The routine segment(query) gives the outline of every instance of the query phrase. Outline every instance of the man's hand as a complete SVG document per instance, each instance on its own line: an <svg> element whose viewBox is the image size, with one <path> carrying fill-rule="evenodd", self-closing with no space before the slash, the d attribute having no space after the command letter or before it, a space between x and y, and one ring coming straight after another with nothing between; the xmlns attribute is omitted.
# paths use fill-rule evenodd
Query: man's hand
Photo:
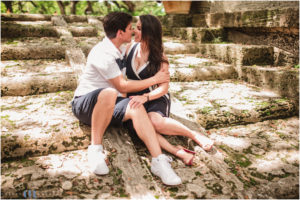
<svg viewBox="0 0 300 200"><path fill-rule="evenodd" d="M147 96L142 96L138 95L140 96L130 96L129 98L131 99L129 103L129 106L132 108L138 108L146 102L147 102L147 98L148 100Z"/></svg>
<svg viewBox="0 0 300 200"><path fill-rule="evenodd" d="M170 80L170 75L169 71L163 68L159 70L153 77L155 81L155 84L163 83L171 81Z"/></svg>

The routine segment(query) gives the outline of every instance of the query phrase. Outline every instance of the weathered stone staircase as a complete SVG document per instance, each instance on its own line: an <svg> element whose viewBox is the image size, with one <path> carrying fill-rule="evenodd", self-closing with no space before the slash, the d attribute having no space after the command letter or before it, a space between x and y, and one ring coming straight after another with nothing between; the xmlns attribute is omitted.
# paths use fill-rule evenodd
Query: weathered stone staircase
<svg viewBox="0 0 300 200"><path fill-rule="evenodd" d="M141 198L145 199L188 198L299 198L299 174L299 129L296 99L292 96L282 94L280 89L266 90L267 80L261 79L261 85L254 86L251 77L247 81L244 77L252 76L248 69L257 69L256 77L262 77L262 70L270 69L275 74L285 74L285 69L296 82L285 86L287 91L298 92L298 70L285 67L273 69L274 59L274 48L261 45L217 44L208 42L214 39L199 39L192 33L192 39L174 37L179 30L173 32L172 37L165 37L165 51L169 59L171 76L170 91L172 95L171 117L180 121L194 130L201 129L200 125L207 129L207 135L214 140L216 145L212 152L207 153L185 137L166 137L172 144L180 144L196 151L196 166L188 167L174 157L173 167L183 181L182 185L175 187L168 187L150 173L150 155L143 144L134 137L130 137L126 130L121 128L109 128L105 133L104 144L109 162L110 173L106 176L97 176L89 172L87 166L87 147L90 141L90 128L80 123L72 114L70 103L77 84L77 80L84 66L89 51L103 36L100 18L93 17L2 14L1 65L1 124L1 190L2 198L114 198ZM215 36L224 30L208 29L204 31L214 31ZM181 27L182 32L196 29ZM204 37L202 29L198 34ZM270 67L257 67L266 64Z"/></svg>

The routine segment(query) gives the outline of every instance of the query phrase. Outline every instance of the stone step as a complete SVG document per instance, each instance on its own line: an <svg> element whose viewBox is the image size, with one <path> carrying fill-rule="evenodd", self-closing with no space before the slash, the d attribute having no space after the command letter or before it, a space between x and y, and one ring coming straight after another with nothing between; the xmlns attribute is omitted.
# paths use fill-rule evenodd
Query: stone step
<svg viewBox="0 0 300 200"><path fill-rule="evenodd" d="M219 28L223 27L227 28L244 27L254 27L259 28L263 27L274 28L283 28L298 29L299 25L298 15L299 11L299 8L266 9L264 10L249 10L240 12L220 12L201 14L193 14L189 15L183 14L170 14L160 17L160 19L166 32L169 33L171 28L178 27L185 27L189 26L194 27L200 27Z"/></svg>
<svg viewBox="0 0 300 200"><path fill-rule="evenodd" d="M63 197L70 198L92 198L99 197L114 197L159 198L157 197L175 198L271 198L294 198L297 194L299 178L298 136L299 128L297 117L280 120L273 120L246 125L217 129L211 129L209 137L215 140L216 146L212 152L207 153L197 146L173 135L168 138L173 144L181 144L197 151L194 167L186 167L181 160L176 159L172 166L184 182L180 187L166 187L156 177L152 177L148 170L151 159L144 146L137 144L133 147L132 141L123 129L109 129L105 135L104 142L105 149L108 151L110 174L106 176L96 176L88 172L86 161L86 150L80 150L45 156L24 158L18 161L2 161L2 191L5 197L15 198L22 197L24 190L35 190L37 195L47 198L59 198ZM290 183L288 188L277 188L284 183ZM90 133L89 128L82 126L86 135ZM137 175L144 178L136 179ZM52 193L48 188L50 184ZM61 137L59 141L65 141ZM262 190L261 185L264 185Z"/></svg>
<svg viewBox="0 0 300 200"><path fill-rule="evenodd" d="M44 93L54 92L66 90L75 90L77 86L77 80L73 70L65 60L21 60L15 61L9 60L11 61L2 61L1 68L1 92L2 96L19 96L32 95Z"/></svg>
<svg viewBox="0 0 300 200"><path fill-rule="evenodd" d="M171 191L162 185L163 191L166 196L171 194L171 198L184 196L190 199L197 198L228 198L242 199L253 198L294 198L299 196L298 186L299 182L299 155L298 157L299 149L299 127L299 117L286 118L288 119L269 120L252 124L216 129L210 129L207 136L215 141L215 146L211 152L206 152L193 142L191 142L184 137L174 136L167 136L167 139L173 144L179 144L188 148L196 151L195 164L192 168L184 167L182 161L173 156L174 161L173 166L183 181L183 185ZM179 118L175 118L188 126L194 130L197 130L198 124L187 120L183 120ZM139 155L143 156L147 155L145 147L141 144L135 144ZM149 163L151 157L147 156ZM285 187L279 187L282 183Z"/></svg>
<svg viewBox="0 0 300 200"><path fill-rule="evenodd" d="M96 28L94 27L88 26L90 27L86 26L69 26L68 28L71 32L74 37L96 37L98 36L98 32Z"/></svg>
<svg viewBox="0 0 300 200"><path fill-rule="evenodd" d="M207 129L259 122L271 119L280 119L296 115L296 109L293 102L273 92L264 90L255 86L236 80L226 80L224 81L213 81L191 82L170 82L169 90L172 96L172 100L171 113L183 119L195 121Z"/></svg>
<svg viewBox="0 0 300 200"><path fill-rule="evenodd" d="M182 27L178 28L174 27L173 29L172 27L172 36L180 38L182 40L186 40L190 42L210 43L221 43L225 41L227 41L227 33L224 29L220 28L207 28L187 27Z"/></svg>
<svg viewBox="0 0 300 200"><path fill-rule="evenodd" d="M278 93L282 96L286 97L293 101L299 111L298 105L299 107L299 69L292 67L264 67L253 65L255 66L244 66L241 68L242 72L242 80L259 87L268 89L274 91Z"/></svg>
<svg viewBox="0 0 300 200"><path fill-rule="evenodd" d="M6 13L1 13L1 20L4 21L51 21L52 17L54 17L57 15L53 15L35 14L18 14L12 13L8 14ZM93 20L102 21L102 18L104 17L98 16L89 16L71 15L64 15L63 18L67 23L80 22L89 22Z"/></svg>
<svg viewBox="0 0 300 200"><path fill-rule="evenodd" d="M90 141L90 132L86 131L87 127L79 125L79 121L73 116L70 103L73 97L73 92L63 91L65 92L50 93L46 94L20 97L2 97L1 106L1 119L2 123L1 136L1 155L2 159L14 157L18 157L34 155L46 155L52 153L57 153L72 150L82 149L87 147Z"/></svg>
<svg viewBox="0 0 300 200"><path fill-rule="evenodd" d="M193 54L198 53L202 56L213 58L226 63L237 65L273 65L274 61L274 48L272 47L261 45L249 45L227 44L201 44L189 43L177 42L178 40L173 42L171 38L169 42L164 42L165 53L168 54L188 54L186 53Z"/></svg>
<svg viewBox="0 0 300 200"><path fill-rule="evenodd" d="M4 197L21 198L25 190L35 190L37 195L47 198L109 198L113 197L158 198L260 198L295 198L297 194L297 186L299 178L298 138L299 126L297 117L287 119L273 120L246 125L217 129L211 129L208 136L216 141L216 146L212 152L207 153L198 146L183 137L169 136L168 140L174 144L180 144L196 151L195 166L187 168L178 158L171 164L178 175L182 178L183 182L182 186L172 187L164 186L158 178L152 176L149 172L151 157L143 145L134 143L123 129L109 128L104 136L104 146L108 152L110 175L99 177L89 173L86 164L86 151L90 138L90 128L79 123L72 115L69 102L73 96L72 92L55 93L23 97L2 97L1 114L2 123L1 132L1 146L2 160L1 169L2 193ZM183 116L181 112L174 113L174 108L189 111L185 105L179 108L176 99L173 103L172 117L194 129L200 126L194 120ZM283 183L290 183L288 188L277 188ZM50 154L51 155L39 157L30 157L34 155ZM16 155L24 158L19 160L11 159ZM259 96L258 92L254 90L252 95ZM285 149L284 154L280 153ZM260 185L264 185L263 190ZM53 153L65 152L60 154ZM282 155L279 159L278 154Z"/></svg>
<svg viewBox="0 0 300 200"><path fill-rule="evenodd" d="M43 155L77 149L86 148L89 140L89 134L84 133L85 126L80 126L77 119L73 115L71 111L70 101L72 100L73 92L63 92L20 97L2 97L2 110L1 114L2 122L2 158L16 157L30 155ZM171 112L174 117L178 117L182 120L194 121L198 123L206 129L243 124L254 123L270 119L284 118L295 115L295 107L289 100L285 99L274 93L265 91L253 86L237 81L225 80L227 81L178 82L170 82L170 91L172 95L172 101Z"/></svg>
<svg viewBox="0 0 300 200"><path fill-rule="evenodd" d="M196 151L194 167L186 167L181 160L174 158L172 165L178 175L182 178L183 184L179 186L169 187L162 184L160 180L150 174L148 169L151 158L143 145L134 143L134 145L125 130L112 128L107 131L110 133L104 135L104 144L109 163L110 173L105 176L96 176L90 173L87 166L87 150L72 151L45 156L25 158L21 160L11 160L2 162L1 166L2 172L1 176L2 194L4 198L22 198L25 190L31 190L31 196L34 190L37 198L110 198L121 197L145 199L164 198L187 198L191 199L198 198L246 198L294 198L298 196L299 174L299 150L298 146L299 118L294 117L282 120L273 120L246 125L210 130L209 137L215 140L215 148L209 154L191 142L184 145ZM182 144L182 139L173 136L167 138L175 144Z"/></svg>
<svg viewBox="0 0 300 200"><path fill-rule="evenodd" d="M297 38L300 32L294 33L292 29L285 29L275 28L273 29L261 28L260 27L258 31L257 28L238 28L234 29L226 29L228 36L228 41L236 44L253 45L268 45L274 47L274 54L275 58L274 63L275 66L293 66L299 63L299 42ZM284 40L288 40L292 39L292 40L288 42L281 42Z"/></svg>
<svg viewBox="0 0 300 200"><path fill-rule="evenodd" d="M66 15L62 17L64 18L64 20L68 23L82 23L86 22L91 23L91 21L97 21L98 24L98 21L102 21L103 20L103 16L91 16L85 15L87 16L73 15Z"/></svg>
<svg viewBox="0 0 300 200"><path fill-rule="evenodd" d="M299 197L299 117L292 117L292 118L277 120L269 120L244 126L240 125L235 127L231 127L219 129L210 129L210 138L214 139L217 147L224 156L224 160L231 173L234 173L239 180L243 182L244 186L252 196L251 198L261 199L268 198L286 199Z"/></svg>
<svg viewBox="0 0 300 200"><path fill-rule="evenodd" d="M136 154L133 144L118 135L118 131L114 130L116 136L119 143L113 143L109 146L106 146L108 157L108 166L110 170L109 174L104 176L98 176L90 172L87 163L87 150L81 150L65 152L61 154L51 154L47 156L33 157L14 161L2 162L1 167L2 171L1 178L1 190L3 198L25 198L29 196L40 199L58 198L95 199L93 198L108 199L124 198L145 199L157 199L154 197L160 197L162 192L155 182L150 180L151 174L145 165ZM116 142L116 140L111 141Z"/></svg>
<svg viewBox="0 0 300 200"><path fill-rule="evenodd" d="M4 21L51 21L51 15L37 14L25 14L5 13L1 13L1 20Z"/></svg>
<svg viewBox="0 0 300 200"><path fill-rule="evenodd" d="M97 43L101 42L104 37L103 32L102 35L97 36L99 37L74 37L74 39L76 42L76 43L81 49L85 55L87 57L90 51Z"/></svg>
<svg viewBox="0 0 300 200"><path fill-rule="evenodd" d="M14 21L15 22L2 22L2 27L1 29L2 37L12 38L19 37L59 37L60 33L57 31L57 27L53 26L51 22L42 22L44 23L38 22L22 23L18 22L18 23ZM69 25L68 24L68 28L74 37L86 36L89 37L94 37L98 35L98 32L96 27L92 26L87 23L84 24L80 26Z"/></svg>
<svg viewBox="0 0 300 200"><path fill-rule="evenodd" d="M41 38L33 37L28 37L24 38L2 38L1 41L2 45L1 50L1 60L14 60L35 59L61 59L65 58L66 43L63 39L51 37L39 37Z"/></svg>
<svg viewBox="0 0 300 200"><path fill-rule="evenodd" d="M2 37L6 38L27 37L58 37L58 34L55 28L56 27L53 27L51 22L45 21L47 22L39 22L21 23L13 21L14 22L1 22L1 33Z"/></svg>
<svg viewBox="0 0 300 200"><path fill-rule="evenodd" d="M169 62L169 69L171 77L171 81L176 82L202 81L205 80L215 80L236 79L237 77L237 73L234 68L234 67L228 64L221 63L213 59L209 59L199 56L192 54L191 55L187 54L177 54L175 55L167 55Z"/></svg>

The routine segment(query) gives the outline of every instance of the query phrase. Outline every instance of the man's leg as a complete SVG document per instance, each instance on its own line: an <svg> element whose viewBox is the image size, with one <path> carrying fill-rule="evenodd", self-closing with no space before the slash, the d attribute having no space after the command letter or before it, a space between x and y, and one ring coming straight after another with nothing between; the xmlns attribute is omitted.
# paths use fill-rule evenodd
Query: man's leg
<svg viewBox="0 0 300 200"><path fill-rule="evenodd" d="M92 114L91 125L91 144L88 148L88 161L91 171L96 174L101 175L109 174L109 170L106 164L105 160L105 156L103 152L102 140L106 129L111 121L116 101L118 92L114 89L110 88L106 88L99 92L97 99L97 102L94 107Z"/></svg>
<svg viewBox="0 0 300 200"><path fill-rule="evenodd" d="M170 164L171 160L167 156L162 153L157 137L156 133L143 105L138 108L132 109L128 104L123 121L127 121L127 120L131 119L134 127L140 139L144 142L148 149L152 157L151 168L151 172L158 176L162 179L163 183L167 185L176 185L181 184L181 180L172 169Z"/></svg>
<svg viewBox="0 0 300 200"><path fill-rule="evenodd" d="M102 143L103 136L112 118L113 113L118 93L115 89L111 88L106 88L101 91L98 96L97 101L93 110L91 122L91 144L93 145L97 145Z"/></svg>

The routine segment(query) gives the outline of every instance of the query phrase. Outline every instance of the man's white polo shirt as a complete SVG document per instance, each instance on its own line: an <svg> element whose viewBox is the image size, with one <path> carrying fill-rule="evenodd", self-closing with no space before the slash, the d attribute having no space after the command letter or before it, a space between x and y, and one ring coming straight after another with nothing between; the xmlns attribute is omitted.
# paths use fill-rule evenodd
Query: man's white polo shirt
<svg viewBox="0 0 300 200"><path fill-rule="evenodd" d="M106 36L103 40L93 47L88 56L86 66L82 75L78 86L75 92L74 96L81 96L100 88L115 88L108 80L116 77L122 74L119 66L116 61L118 59L123 59L123 55L109 39Z"/></svg>

